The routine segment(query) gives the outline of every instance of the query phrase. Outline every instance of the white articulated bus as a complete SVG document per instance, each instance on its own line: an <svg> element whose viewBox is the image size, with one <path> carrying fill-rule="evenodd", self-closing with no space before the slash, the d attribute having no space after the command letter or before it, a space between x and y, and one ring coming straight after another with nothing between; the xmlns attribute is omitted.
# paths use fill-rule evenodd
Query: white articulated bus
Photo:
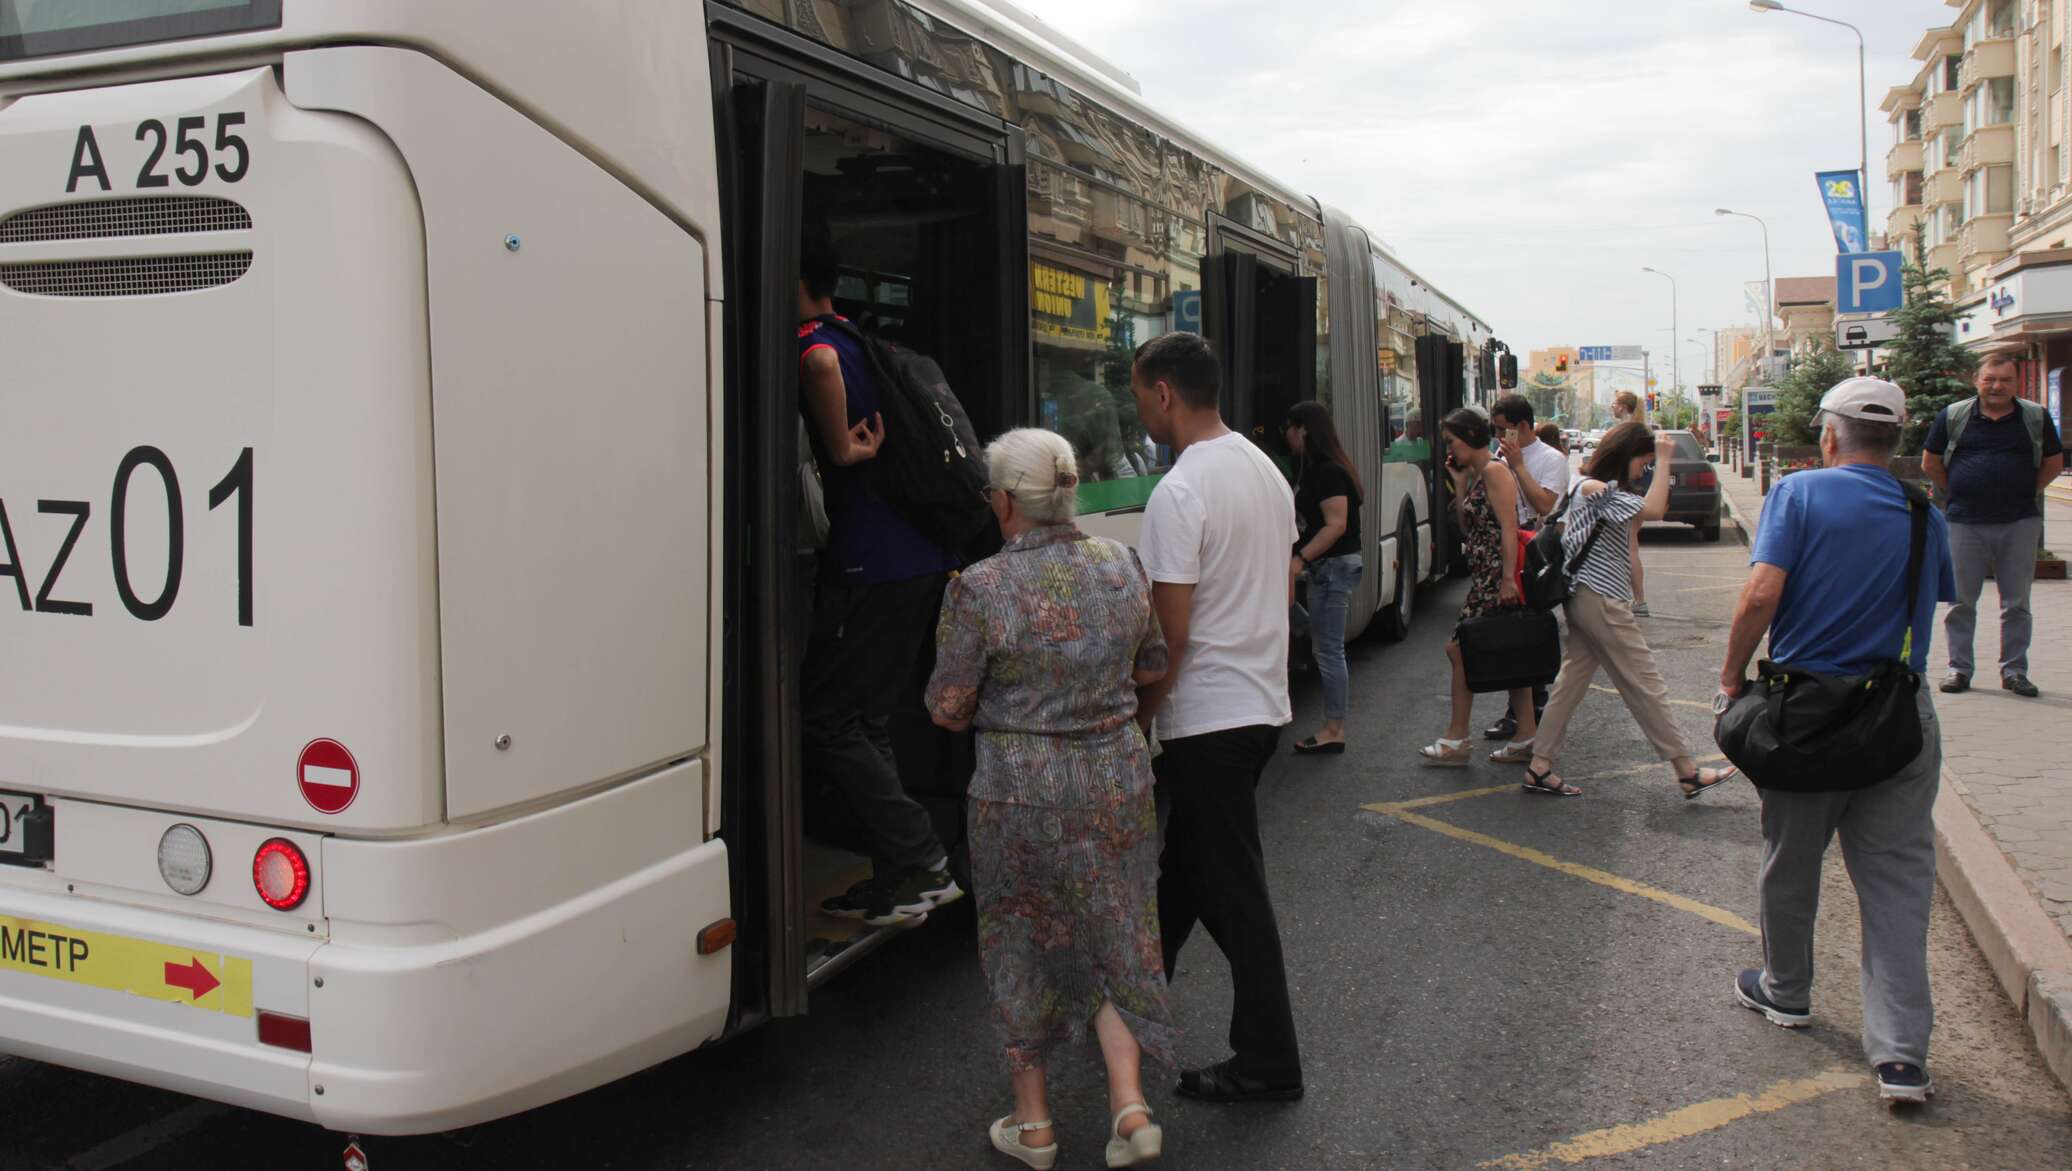
<svg viewBox="0 0 2072 1171"><path fill-rule="evenodd" d="M1127 77L1008 5L987 0L599 0L0 0L0 1009L0 1050L353 1130L389 1134L451 1128L545 1103L805 1007L809 989L897 932L862 935L811 910L859 870L838 804L800 766L796 686L813 563L796 392L795 287L802 226L828 231L842 257L842 311L937 357L983 434L1037 422L1070 435L1082 454L1087 528L1129 536L1164 458L1137 430L1126 385L1130 349L1167 328L1200 330L1225 357L1231 420L1273 444L1290 403L1327 400L1368 484L1369 575L1352 622L1400 633L1449 541L1431 494L1436 417L1492 393L1495 339L1350 219L1281 187L1150 110ZM948 841L960 841L969 742L930 729L916 702L897 734L903 772Z"/></svg>

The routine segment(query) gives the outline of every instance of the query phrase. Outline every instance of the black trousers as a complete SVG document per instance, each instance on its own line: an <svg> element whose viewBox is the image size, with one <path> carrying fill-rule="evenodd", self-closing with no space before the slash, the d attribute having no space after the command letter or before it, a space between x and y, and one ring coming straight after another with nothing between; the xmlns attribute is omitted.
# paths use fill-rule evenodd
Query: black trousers
<svg viewBox="0 0 2072 1171"><path fill-rule="evenodd" d="M1268 890L1255 799L1257 781L1279 744L1280 728L1262 724L1166 741L1154 767L1159 804L1168 812L1158 885L1159 915L1166 975L1171 980L1178 956L1197 922L1203 925L1231 965L1234 996L1229 1038L1241 1073L1277 1084L1300 1083L1301 1067L1279 933Z"/></svg>
<svg viewBox="0 0 2072 1171"><path fill-rule="evenodd" d="M801 672L802 732L805 770L834 784L843 792L869 839L875 875L887 883L905 871L940 863L946 856L925 810L908 795L900 775L887 728L895 702L917 701L909 685L925 640L932 639L947 575L933 574L898 582L862 584L823 580L816 589L809 639Z"/></svg>

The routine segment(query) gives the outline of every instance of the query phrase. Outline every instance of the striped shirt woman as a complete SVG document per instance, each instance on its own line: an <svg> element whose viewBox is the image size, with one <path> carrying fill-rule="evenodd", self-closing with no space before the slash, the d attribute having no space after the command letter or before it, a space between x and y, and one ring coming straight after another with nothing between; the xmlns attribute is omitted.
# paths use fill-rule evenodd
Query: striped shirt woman
<svg viewBox="0 0 2072 1171"><path fill-rule="evenodd" d="M1663 760L1670 762L1687 801L1734 776L1735 769L1698 769L1671 715L1665 685L1634 615L1629 530L1635 523L1661 519L1667 510L1669 475L1647 476L1657 458L1667 459L1674 451L1674 437L1653 435L1643 423L1626 422L1608 432L1584 470L1584 479L1572 490L1563 520L1563 552L1574 568L1572 598L1564 605L1568 634L1563 663L1540 723L1524 788L1539 795L1576 796L1582 791L1553 774L1553 763L1564 742L1566 728L1602 665L1641 729Z"/></svg>

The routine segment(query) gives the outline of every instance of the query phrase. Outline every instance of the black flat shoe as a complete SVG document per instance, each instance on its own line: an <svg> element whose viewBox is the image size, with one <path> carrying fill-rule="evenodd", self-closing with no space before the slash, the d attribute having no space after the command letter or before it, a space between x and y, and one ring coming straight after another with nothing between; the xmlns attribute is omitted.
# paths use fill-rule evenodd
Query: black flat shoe
<svg viewBox="0 0 2072 1171"><path fill-rule="evenodd" d="M2021 697L2034 698L2040 696L2040 691L2025 675L2015 674L2002 677L2002 688L2011 691Z"/></svg>
<svg viewBox="0 0 2072 1171"><path fill-rule="evenodd" d="M1269 1083L1237 1072L1234 1058L1197 1070L1183 1071L1176 1090L1180 1095L1204 1101L1226 1103L1300 1100L1304 1095L1302 1083L1284 1084Z"/></svg>
<svg viewBox="0 0 2072 1171"><path fill-rule="evenodd" d="M1319 742L1313 737L1295 743L1292 747L1293 754L1298 756L1317 755L1339 755L1344 753L1346 749L1345 742Z"/></svg>
<svg viewBox="0 0 2072 1171"><path fill-rule="evenodd" d="M1970 675L1960 672L1951 672L1939 683L1939 690L1944 693L1955 694L1969 690L1970 684Z"/></svg>

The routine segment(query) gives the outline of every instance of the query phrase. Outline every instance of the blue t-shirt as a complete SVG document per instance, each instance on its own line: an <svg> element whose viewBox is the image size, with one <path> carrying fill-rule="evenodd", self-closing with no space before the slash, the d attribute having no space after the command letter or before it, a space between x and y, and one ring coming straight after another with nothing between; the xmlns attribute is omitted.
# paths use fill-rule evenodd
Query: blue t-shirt
<svg viewBox="0 0 2072 1171"><path fill-rule="evenodd" d="M1864 464L1794 473L1776 484L1764 506L1750 563L1772 565L1788 573L1783 596L1771 626L1769 656L1775 663L1843 677L1868 673L1878 662L1898 657L1905 633L1906 569L1910 551L1911 519L1906 497L1897 479L1884 469ZM1924 672L1937 602L1956 599L1946 519L1934 508L1929 509L1921 585L1913 616L1912 669Z"/></svg>
<svg viewBox="0 0 2072 1171"><path fill-rule="evenodd" d="M839 467L826 457L819 436L809 422L808 431L822 470L823 488L830 529L822 570L833 578L860 583L887 583L948 571L958 566L956 557L921 533L870 487L864 465ZM868 355L858 340L819 321L807 321L798 328L799 360L817 348L830 348L836 353L846 390L848 422L852 427L882 410Z"/></svg>
<svg viewBox="0 0 2072 1171"><path fill-rule="evenodd" d="M2037 467L2034 448L2019 403L2011 414L1999 420L1989 419L1975 404L1954 456L1948 450L1947 407L1937 414L1924 441L1924 449L1943 458L1949 470L1949 490L1946 505L1948 519L1953 523L1983 525L2011 523L2040 515L2036 503ZM2046 460L2063 450L2056 429L2047 420L2043 429L2043 455Z"/></svg>

